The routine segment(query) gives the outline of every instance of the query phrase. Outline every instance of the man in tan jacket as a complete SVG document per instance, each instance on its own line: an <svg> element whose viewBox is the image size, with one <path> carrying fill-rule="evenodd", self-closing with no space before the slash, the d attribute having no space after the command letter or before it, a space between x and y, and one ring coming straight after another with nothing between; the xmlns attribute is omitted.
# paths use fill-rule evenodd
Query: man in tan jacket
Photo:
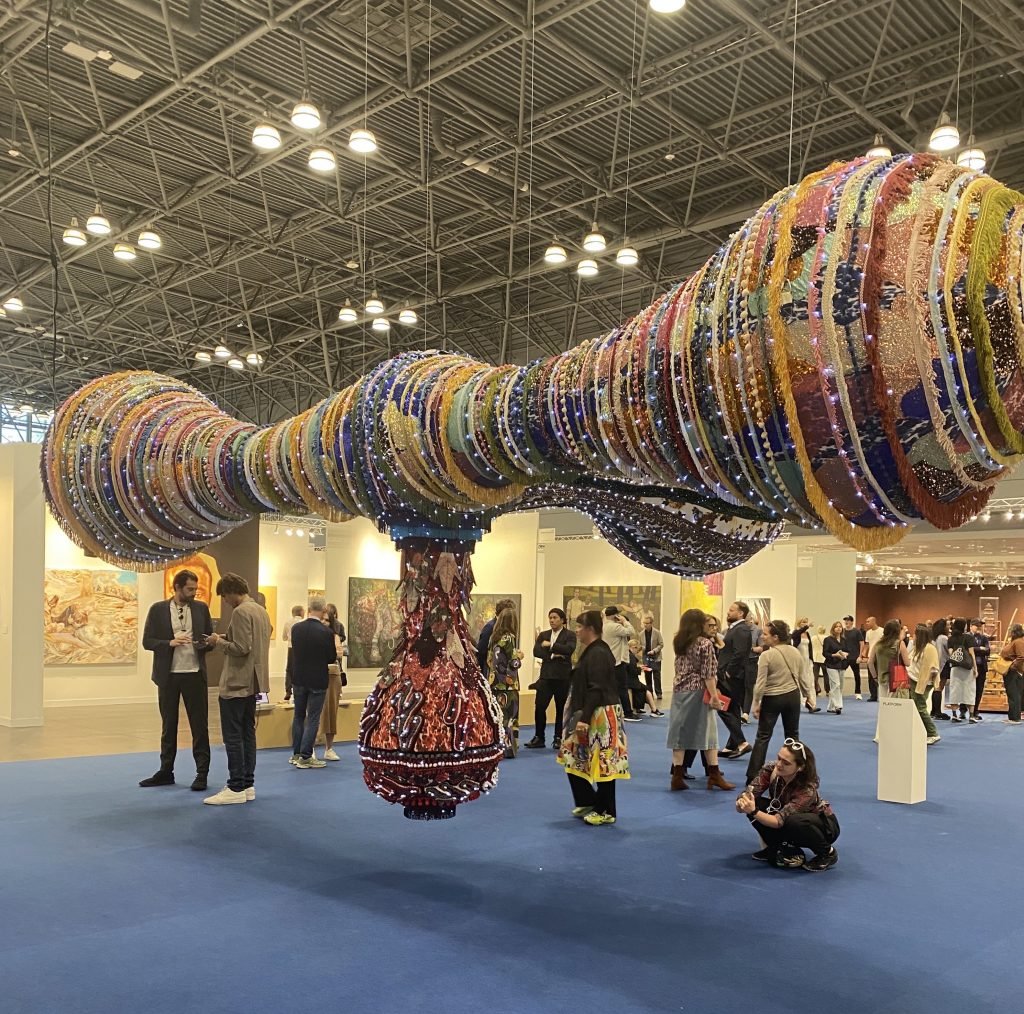
<svg viewBox="0 0 1024 1014"><path fill-rule="evenodd" d="M223 635L213 633L206 642L226 654L219 684L219 700L222 734L227 757L229 775L226 787L203 801L208 805L225 805L255 800L254 777L256 758L256 716L257 694L269 691L269 648L271 625L267 611L250 597L248 583L239 575L228 573L220 578L215 591L232 610L227 632Z"/></svg>

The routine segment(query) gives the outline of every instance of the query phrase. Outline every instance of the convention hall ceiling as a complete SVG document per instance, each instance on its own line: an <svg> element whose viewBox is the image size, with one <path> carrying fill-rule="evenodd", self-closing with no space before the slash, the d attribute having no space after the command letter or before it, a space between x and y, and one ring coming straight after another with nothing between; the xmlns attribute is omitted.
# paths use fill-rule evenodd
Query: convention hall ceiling
<svg viewBox="0 0 1024 1014"><path fill-rule="evenodd" d="M186 378L232 412L264 423L302 410L385 356L408 348L445 347L494 361L525 362L612 327L697 266L765 197L806 171L864 152L877 132L894 151L922 149L944 108L986 150L989 170L1006 184L1024 188L1024 7L1016 0L850 0L795 4L779 0L692 0L673 16L653 13L645 0L352 0L0 0L0 303L15 295L25 306L0 318L0 403L47 408L90 377L125 367L148 368ZM60 240L74 216L83 228L98 200L113 229L107 238L71 248ZM337 321L346 298L360 309L373 288L384 302L389 331ZM576 274L582 240L595 220L609 243L593 279ZM195 362L195 353L219 345L261 364L236 371ZM305 97L319 108L322 123L315 135L291 127L292 107ZM260 122L278 128L282 144L269 152L252 147L252 130ZM380 148L367 158L348 149L351 130L372 129ZM318 175L306 163L314 145L334 152L337 171ZM619 268L614 254L626 241L640 253L637 267ZM569 251L566 265L546 265L543 251L555 240ZM137 245L143 229L160 235L159 251ZM116 243L135 245L135 260L115 259ZM419 315L411 328L396 323L402 308Z"/></svg>

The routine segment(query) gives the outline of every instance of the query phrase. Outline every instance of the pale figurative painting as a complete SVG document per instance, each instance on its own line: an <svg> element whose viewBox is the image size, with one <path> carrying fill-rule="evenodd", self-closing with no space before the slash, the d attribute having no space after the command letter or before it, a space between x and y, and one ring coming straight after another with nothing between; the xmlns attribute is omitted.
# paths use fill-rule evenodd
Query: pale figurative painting
<svg viewBox="0 0 1024 1014"><path fill-rule="evenodd" d="M44 665L103 665L134 664L137 656L138 618L138 583L136 574L124 571L76 570L46 570L44 588Z"/></svg>

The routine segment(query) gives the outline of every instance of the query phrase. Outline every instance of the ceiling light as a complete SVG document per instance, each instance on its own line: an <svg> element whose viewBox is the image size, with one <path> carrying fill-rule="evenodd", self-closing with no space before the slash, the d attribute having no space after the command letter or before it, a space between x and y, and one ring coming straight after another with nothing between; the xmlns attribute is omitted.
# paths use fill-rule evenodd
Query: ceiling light
<svg viewBox="0 0 1024 1014"><path fill-rule="evenodd" d="M80 247L86 245L87 241L86 233L81 229L77 218L73 217L69 226L63 231L62 240L65 244L74 247Z"/></svg>
<svg viewBox="0 0 1024 1014"><path fill-rule="evenodd" d="M352 307L349 299L346 299L344 304L338 313L338 318L340 322L348 324L356 321L358 317L357 311Z"/></svg>
<svg viewBox="0 0 1024 1014"><path fill-rule="evenodd" d="M1006 511L1005 518L1006 521L1012 521L1014 518L1014 513L1011 509Z"/></svg>
<svg viewBox="0 0 1024 1014"><path fill-rule="evenodd" d="M257 124L253 131L251 141L256 148L266 151L275 150L281 146L281 139L279 131L271 124L264 122Z"/></svg>
<svg viewBox="0 0 1024 1014"><path fill-rule="evenodd" d="M675 153L669 150L663 157L665 161L674 161L676 157Z"/></svg>
<svg viewBox="0 0 1024 1014"><path fill-rule="evenodd" d="M87 220L86 229L89 233L99 236L108 236L112 232L112 228L109 219L104 215L101 203L97 202L94 212Z"/></svg>
<svg viewBox="0 0 1024 1014"><path fill-rule="evenodd" d="M349 140L349 148L354 151L363 154L369 154L377 151L377 144L374 133L368 129L364 128L357 128L352 130Z"/></svg>
<svg viewBox="0 0 1024 1014"><path fill-rule="evenodd" d="M943 111L936 126L930 135L929 148L934 151L939 152L949 151L957 147L961 141L958 129L951 121L947 113Z"/></svg>
<svg viewBox="0 0 1024 1014"><path fill-rule="evenodd" d="M288 536L292 536L293 534L293 529L289 528L288 527L285 531L285 535Z"/></svg>
<svg viewBox="0 0 1024 1014"><path fill-rule="evenodd" d="M598 229L596 221L594 222L590 233L586 235L583 241L583 249L589 252L598 253L604 251L606 247L605 237Z"/></svg>
<svg viewBox="0 0 1024 1014"><path fill-rule="evenodd" d="M315 105L305 99L294 106L290 119L291 123L299 130L312 131L318 129L322 123L319 111Z"/></svg>
<svg viewBox="0 0 1024 1014"><path fill-rule="evenodd" d="M225 360L231 357L231 353L229 349L222 345L217 345L214 351L215 357L222 360Z"/></svg>
<svg viewBox="0 0 1024 1014"><path fill-rule="evenodd" d="M365 303L365 312L371 316L376 316L384 313L384 305L378 296L377 291L374 289L369 300Z"/></svg>
<svg viewBox="0 0 1024 1014"><path fill-rule="evenodd" d="M581 277L593 277L598 274L599 270L596 260L591 259L583 259L578 263L577 272Z"/></svg>
<svg viewBox="0 0 1024 1014"><path fill-rule="evenodd" d="M238 356L233 356L226 361L228 367L234 370L239 371L244 369L244 363Z"/></svg>
<svg viewBox="0 0 1024 1014"><path fill-rule="evenodd" d="M986 157L984 151L980 148L975 146L975 139L972 133L967 140L968 147L959 153L956 160L958 165L967 168L980 172L984 170L986 165Z"/></svg>
<svg viewBox="0 0 1024 1014"><path fill-rule="evenodd" d="M15 147L11 147L7 149L7 153L11 158L17 158L21 156L21 151Z"/></svg>
<svg viewBox="0 0 1024 1014"><path fill-rule="evenodd" d="M375 318L372 322L371 326L374 331L383 332L390 330L390 322L385 318Z"/></svg>
<svg viewBox="0 0 1024 1014"><path fill-rule="evenodd" d="M335 157L329 149L319 147L313 149L308 156L308 164L309 168L317 172L326 173L335 171L336 167L336 162Z"/></svg>
<svg viewBox="0 0 1024 1014"><path fill-rule="evenodd" d="M981 515L981 519L983 522L987 522L991 520L991 513L987 510Z"/></svg>
<svg viewBox="0 0 1024 1014"><path fill-rule="evenodd" d="M295 528L295 535L301 539L305 534L304 528Z"/></svg>
<svg viewBox="0 0 1024 1014"><path fill-rule="evenodd" d="M562 264L566 262L567 258L567 253L564 247L556 243L551 243L544 252L544 262L551 264Z"/></svg>
<svg viewBox="0 0 1024 1014"><path fill-rule="evenodd" d="M246 363L251 366L256 367L261 366L264 362L264 357L259 353L255 351L250 351L245 358Z"/></svg>
<svg viewBox="0 0 1024 1014"><path fill-rule="evenodd" d="M195 351L194 357L195 361L202 363L210 363L213 357L209 351L201 350Z"/></svg>
<svg viewBox="0 0 1024 1014"><path fill-rule="evenodd" d="M616 263L622 267L632 267L637 265L639 258L637 250L630 246L624 246L617 251L616 258Z"/></svg>
<svg viewBox="0 0 1024 1014"><path fill-rule="evenodd" d="M22 300L17 296L11 295L3 302L3 307L6 311L15 312L21 312L24 308Z"/></svg>
<svg viewBox="0 0 1024 1014"><path fill-rule="evenodd" d="M890 158L892 155L892 151L884 142L881 134L876 134L872 145L866 153L868 158Z"/></svg>
<svg viewBox="0 0 1024 1014"><path fill-rule="evenodd" d="M136 259L136 252L134 246L128 243L116 243L113 249L113 254L115 258L124 261L132 261Z"/></svg>
<svg viewBox="0 0 1024 1014"><path fill-rule="evenodd" d="M148 250L159 250L163 244L159 234L152 230L143 230L139 235L137 241L138 246Z"/></svg>
<svg viewBox="0 0 1024 1014"><path fill-rule="evenodd" d="M19 412L22 414L31 414L33 411L33 407L28 404L22 404L19 408Z"/></svg>
<svg viewBox="0 0 1024 1014"><path fill-rule="evenodd" d="M686 0L650 0L649 5L651 10L656 13L667 14L677 12L682 9L685 5Z"/></svg>
<svg viewBox="0 0 1024 1014"><path fill-rule="evenodd" d="M401 310L398 317L399 323L408 326L412 326L416 324L418 320L415 310L410 308L406 308Z"/></svg>

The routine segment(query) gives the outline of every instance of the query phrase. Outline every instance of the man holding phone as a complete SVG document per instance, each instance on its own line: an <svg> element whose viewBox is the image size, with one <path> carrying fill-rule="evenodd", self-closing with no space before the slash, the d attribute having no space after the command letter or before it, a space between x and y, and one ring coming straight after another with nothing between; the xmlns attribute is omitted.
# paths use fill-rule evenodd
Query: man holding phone
<svg viewBox="0 0 1024 1014"><path fill-rule="evenodd" d="M144 627L143 647L153 653L152 679L158 689L158 702L162 722L160 768L154 775L139 782L142 787L173 785L180 701L184 701L193 741L193 754L196 766L196 776L191 786L193 792L206 790L211 757L208 723L208 696L205 654L213 646L207 644L207 638L214 632L209 606L196 600L198 577L191 571L183 570L174 575L172 599L151 605Z"/></svg>

